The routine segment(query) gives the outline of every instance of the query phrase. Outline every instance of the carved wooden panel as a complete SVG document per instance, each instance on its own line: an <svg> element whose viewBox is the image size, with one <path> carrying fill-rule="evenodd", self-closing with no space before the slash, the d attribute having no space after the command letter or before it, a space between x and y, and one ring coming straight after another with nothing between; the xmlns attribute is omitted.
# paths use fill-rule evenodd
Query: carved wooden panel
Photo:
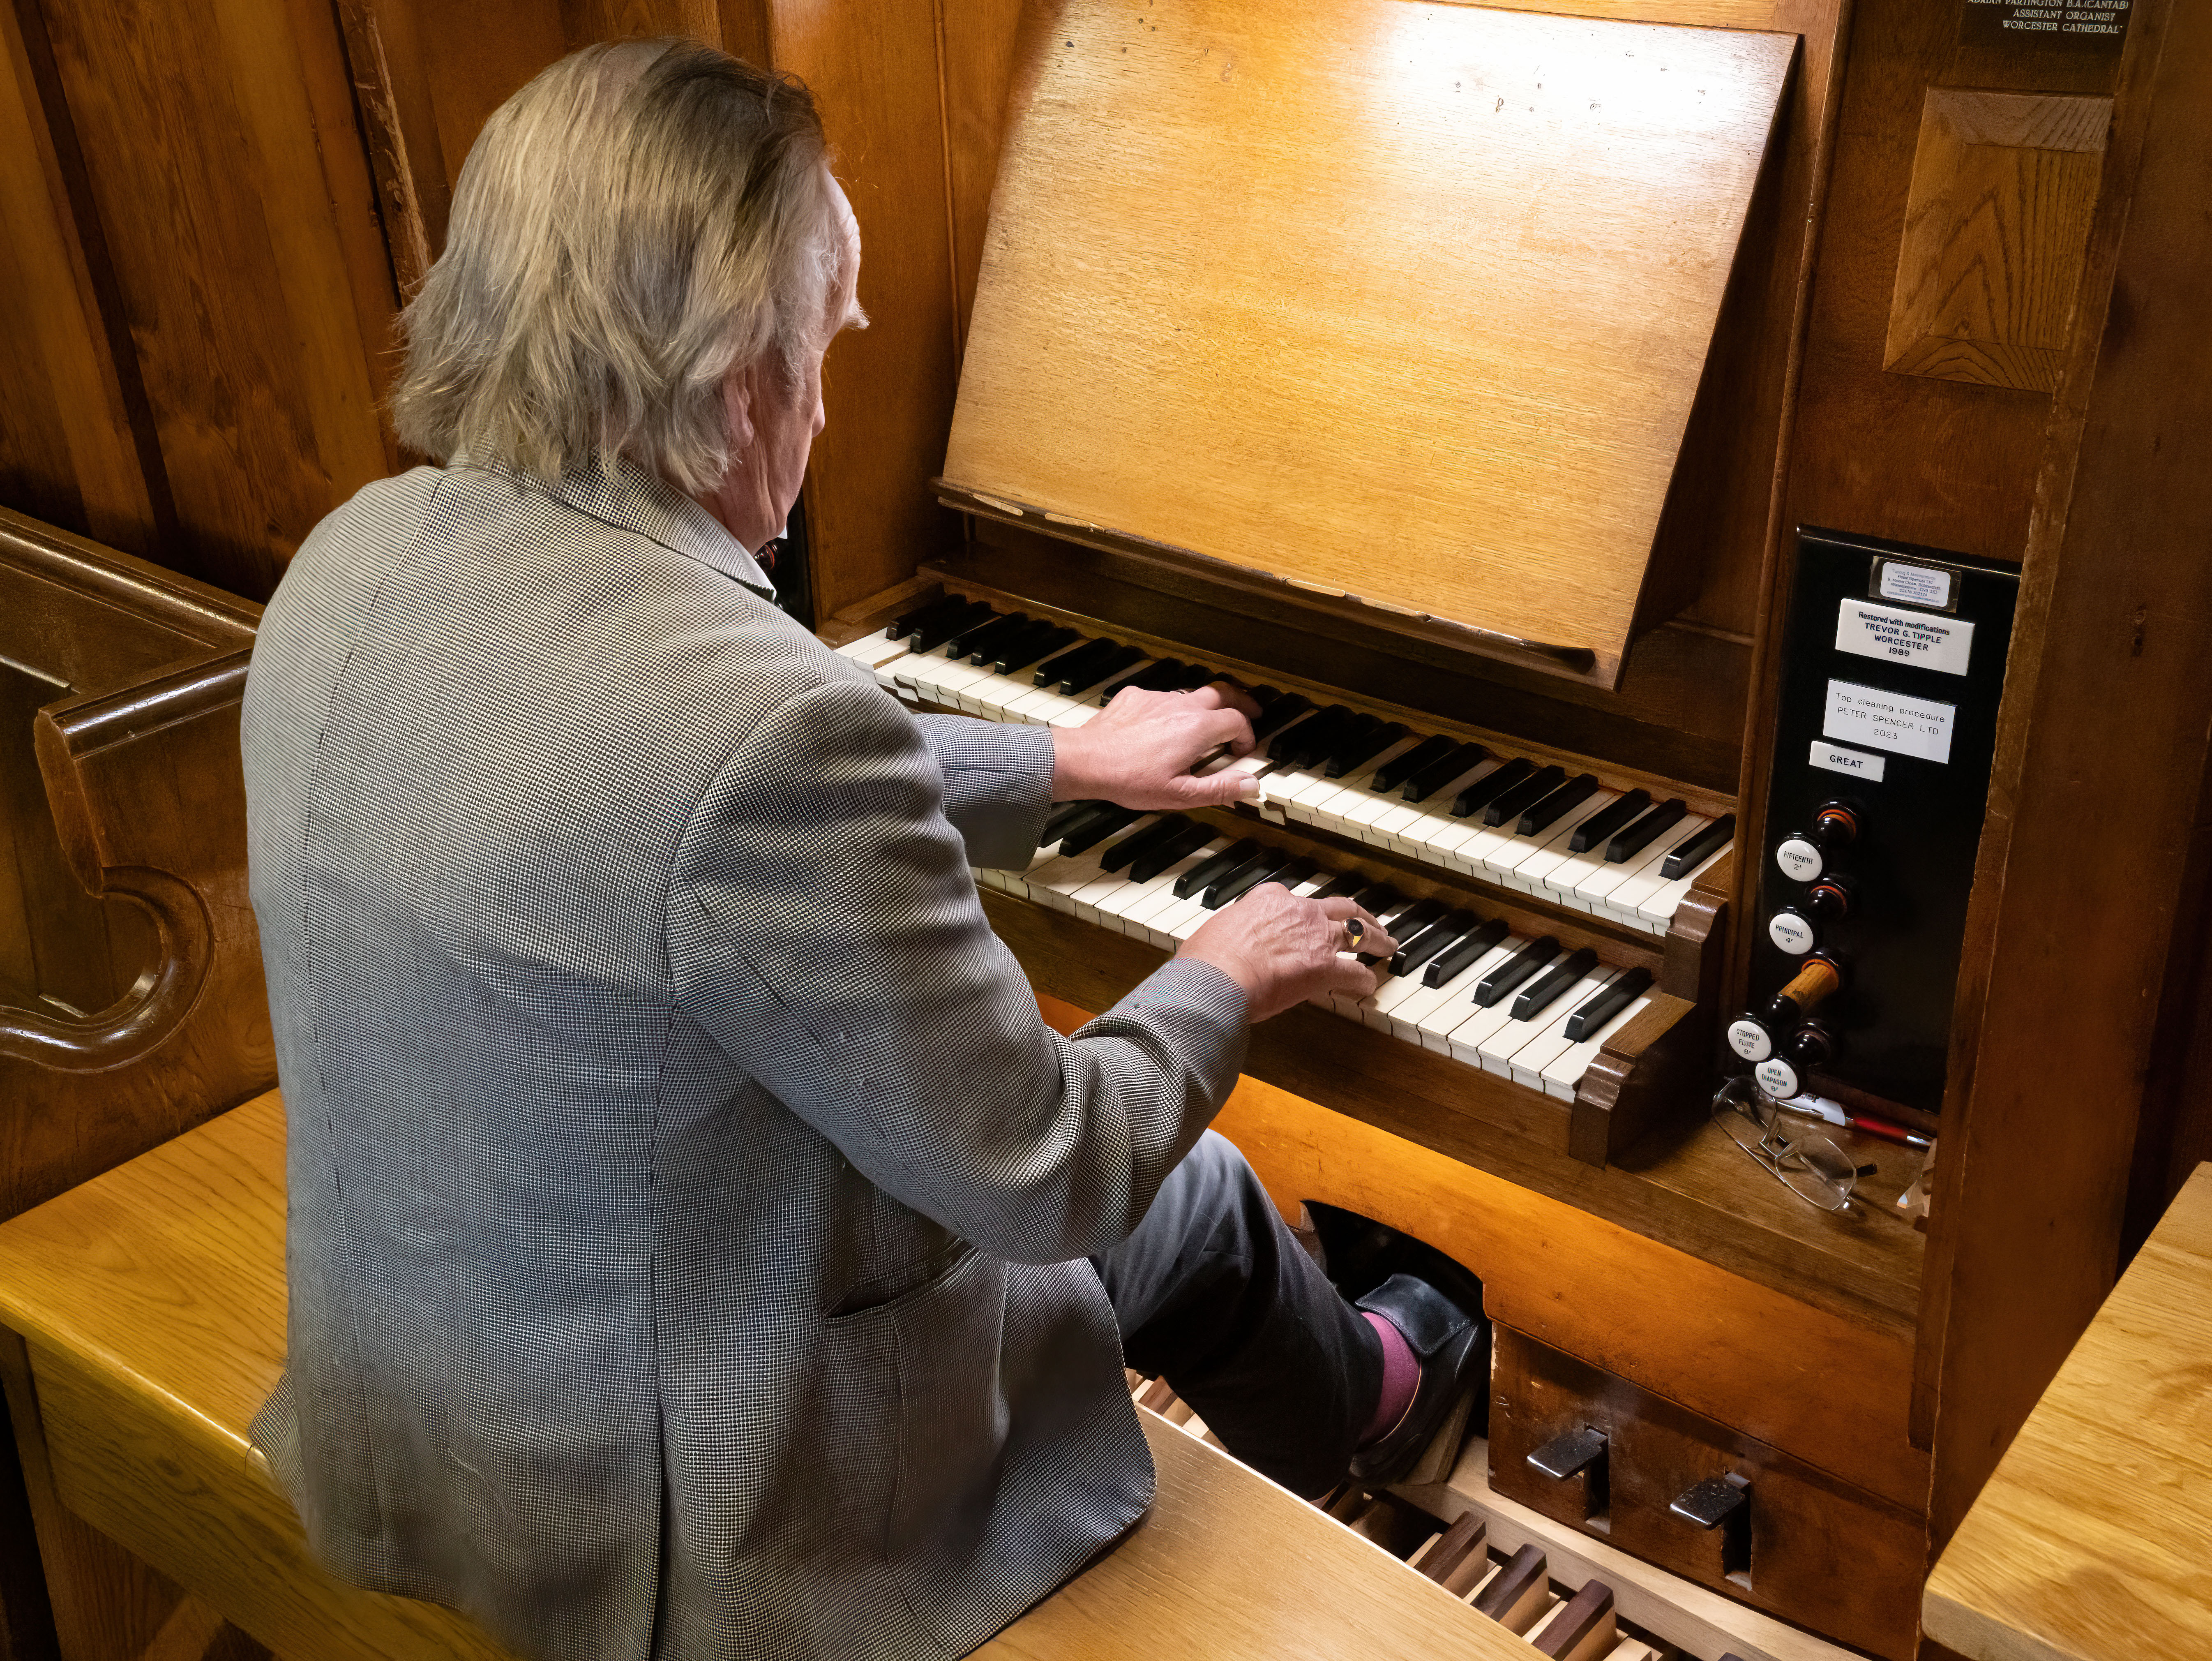
<svg viewBox="0 0 2212 1661"><path fill-rule="evenodd" d="M1885 366L1900 373L2047 392L2054 387L2080 277L2111 113L2110 99L2013 94L1931 88L1926 95L1888 326Z"/></svg>

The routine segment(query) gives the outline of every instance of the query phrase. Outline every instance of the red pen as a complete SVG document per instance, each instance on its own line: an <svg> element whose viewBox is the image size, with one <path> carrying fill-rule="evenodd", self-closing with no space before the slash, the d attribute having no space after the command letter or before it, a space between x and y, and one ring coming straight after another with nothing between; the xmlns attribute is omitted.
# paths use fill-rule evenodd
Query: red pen
<svg viewBox="0 0 2212 1661"><path fill-rule="evenodd" d="M1784 1099L1778 1105L1913 1148L1925 1149L1932 1146L1932 1139L1896 1123L1875 1116L1850 1114L1833 1100L1808 1094Z"/></svg>

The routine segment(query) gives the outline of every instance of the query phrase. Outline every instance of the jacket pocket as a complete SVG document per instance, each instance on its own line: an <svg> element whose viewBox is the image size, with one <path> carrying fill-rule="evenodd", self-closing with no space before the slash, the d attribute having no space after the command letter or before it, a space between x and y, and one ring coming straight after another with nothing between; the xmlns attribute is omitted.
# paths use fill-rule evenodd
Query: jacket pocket
<svg viewBox="0 0 2212 1661"><path fill-rule="evenodd" d="M890 1500L884 1514L883 1549L912 1613L939 1641L966 1622L948 1614L962 1607L996 1500L1009 1416L1000 1367L1006 1296L1005 1266L972 1250L930 1281L890 1301L828 1321L833 1372L865 1367L896 1384L895 1408L887 1391L879 1392L871 1440L887 1456Z"/></svg>

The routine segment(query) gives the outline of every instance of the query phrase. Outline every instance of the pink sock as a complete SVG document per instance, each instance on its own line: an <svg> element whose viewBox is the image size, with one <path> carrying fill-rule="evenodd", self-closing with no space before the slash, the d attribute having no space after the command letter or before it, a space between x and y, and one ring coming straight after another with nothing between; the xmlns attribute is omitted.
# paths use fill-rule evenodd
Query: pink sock
<svg viewBox="0 0 2212 1661"><path fill-rule="evenodd" d="M1360 1445L1366 1445L1396 1425L1413 1402L1419 1379L1419 1360L1404 1337L1387 1318L1373 1311L1363 1311L1365 1319L1373 1326L1382 1343L1384 1360L1382 1383L1373 1414L1360 1438Z"/></svg>

